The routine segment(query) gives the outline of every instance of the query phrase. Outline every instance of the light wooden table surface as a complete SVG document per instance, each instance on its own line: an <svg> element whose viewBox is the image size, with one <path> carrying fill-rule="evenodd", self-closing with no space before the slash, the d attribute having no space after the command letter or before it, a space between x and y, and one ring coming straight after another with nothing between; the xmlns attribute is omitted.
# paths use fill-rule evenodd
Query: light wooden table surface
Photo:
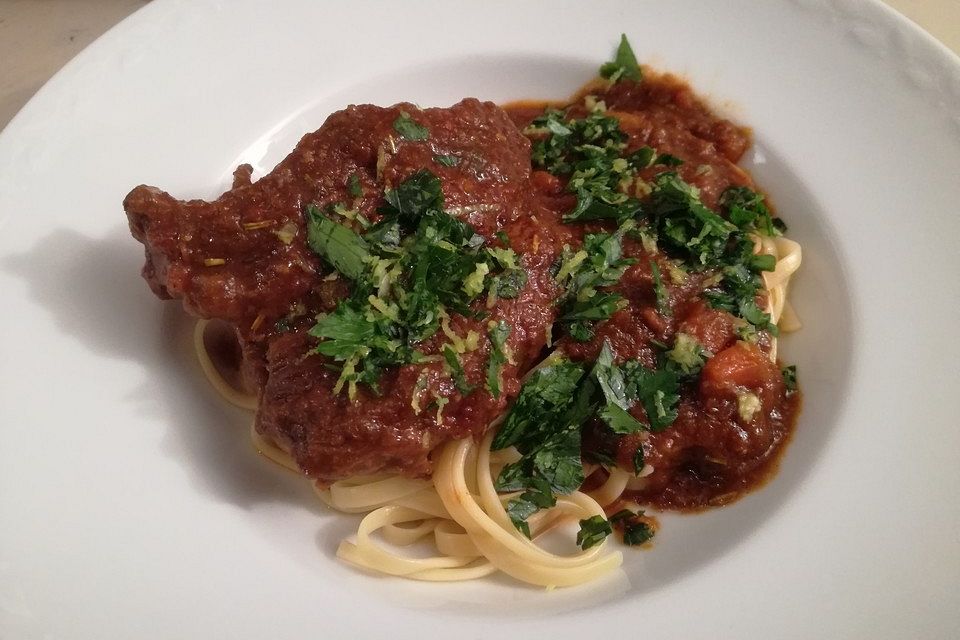
<svg viewBox="0 0 960 640"><path fill-rule="evenodd" d="M4 127L37 90L62 66L97 37L149 0L0 0L0 130ZM955 51L960 53L960 0L887 0L888 4L913 20Z"/></svg>

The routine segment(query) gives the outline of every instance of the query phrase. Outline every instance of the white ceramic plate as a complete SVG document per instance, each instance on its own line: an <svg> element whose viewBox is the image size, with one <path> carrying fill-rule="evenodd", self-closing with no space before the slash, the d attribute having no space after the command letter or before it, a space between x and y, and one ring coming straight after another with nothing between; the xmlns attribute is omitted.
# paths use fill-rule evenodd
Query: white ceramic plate
<svg viewBox="0 0 960 640"><path fill-rule="evenodd" d="M511 637L945 638L960 635L960 449L957 322L960 318L960 60L880 3L855 1L474 3L197 2L156 0L79 55L41 91L0 136L0 637L13 638ZM754 127L756 144L747 162L804 245L805 259L793 296L806 328L786 341L785 358L797 362L807 402L780 473L765 489L728 508L697 516L665 518L654 550L628 554L622 573L593 586L547 593L500 580L458 585L419 584L362 575L332 559L337 539L355 526L355 519L324 512L306 485L255 456L247 440L245 417L225 406L206 385L189 349L190 325L176 304L156 301L138 275L143 253L127 232L121 199L138 182L157 184L184 198L218 195L238 161L266 171L332 111L353 102L449 104L467 95L496 100L564 97L586 80L610 53L621 31L627 32L641 60L684 74L728 116Z"/></svg>

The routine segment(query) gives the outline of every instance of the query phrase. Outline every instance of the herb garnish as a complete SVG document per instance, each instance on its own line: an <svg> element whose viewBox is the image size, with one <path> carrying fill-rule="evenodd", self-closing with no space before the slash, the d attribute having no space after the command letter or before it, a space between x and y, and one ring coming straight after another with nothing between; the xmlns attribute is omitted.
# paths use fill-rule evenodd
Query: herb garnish
<svg viewBox="0 0 960 640"><path fill-rule="evenodd" d="M426 141L429 137L429 130L424 126L414 121L408 113L402 111L393 124L394 130L403 138L412 141Z"/></svg>
<svg viewBox="0 0 960 640"><path fill-rule="evenodd" d="M474 318L481 314L470 309L474 300L483 297L497 278L506 278L519 289L526 277L513 250L485 247L485 241L470 225L444 212L440 180L428 170L419 170L383 195L386 203L377 211L383 217L361 235L345 225L327 218L316 205L308 205L306 215L309 247L353 283L353 293L328 314L320 316L309 334L320 340L314 350L343 364L336 388L337 394L345 385L352 399L355 395L358 382L378 393L378 379L386 367L424 362L424 355L417 350L417 344L435 334L451 312ZM459 392L466 395L476 387L468 381L459 358L462 349L443 350L443 357ZM506 360L504 342L510 327L502 322L491 334L493 361ZM491 367L494 382L488 385L494 395L499 395L501 362ZM496 294L505 297L511 293L499 280Z"/></svg>
<svg viewBox="0 0 960 640"><path fill-rule="evenodd" d="M502 383L501 374L502 368L509 360L506 343L512 329L505 321L501 320L497 322L491 321L488 326L488 335L491 345L491 349L488 362L486 386L495 399L500 397Z"/></svg>
<svg viewBox="0 0 960 640"><path fill-rule="evenodd" d="M443 355L448 368L458 391L465 396L470 394L474 387L467 380L463 366L455 349L449 345L444 345L443 350Z"/></svg>
<svg viewBox="0 0 960 640"><path fill-rule="evenodd" d="M650 264L656 302L657 311L663 315L672 315L669 303L669 297L666 288L663 283L660 270L657 264L651 259Z"/></svg>
<svg viewBox="0 0 960 640"><path fill-rule="evenodd" d="M621 34L621 39L614 60L603 64L600 69L600 76L615 83L624 78L638 82L642 80L642 73L634 53L625 34Z"/></svg>
<svg viewBox="0 0 960 640"><path fill-rule="evenodd" d="M686 263L698 268L719 266L722 262L727 250L728 241L737 228L701 203L698 190L684 181L676 173L668 172L661 174L655 178L649 204L643 210L658 238L658 245L669 255L682 259Z"/></svg>
<svg viewBox="0 0 960 640"><path fill-rule="evenodd" d="M577 205L563 217L566 222L606 219L625 220L639 213L639 202L621 191L620 184L632 181L638 169L647 167L653 155L653 151L630 154L627 158L621 157L626 147L626 135L621 131L618 119L595 112L582 119L565 120L564 112L551 108L525 128L525 133L533 138L531 157L534 165L560 176L568 177L567 190L577 195Z"/></svg>
<svg viewBox="0 0 960 640"><path fill-rule="evenodd" d="M769 315L759 308L755 300L762 286L759 272L775 268L774 256L754 254L751 233L779 233L759 195L744 187L728 189L721 198L731 220L726 220L703 205L697 189L680 179L677 174L667 172L656 177L649 203L643 209L657 235L658 244L668 255L681 259L693 269L716 268L722 275L717 285L705 291L704 297L713 307L725 310L745 320L758 329L777 335L777 327L771 323Z"/></svg>
<svg viewBox="0 0 960 640"><path fill-rule="evenodd" d="M635 433L643 429L644 425L630 415L628 410L637 396L629 386L622 369L614 364L614 356L609 342L605 340L603 346L594 366L593 373L602 392L604 404L600 410L599 415L607 424L614 433L621 434Z"/></svg>
<svg viewBox="0 0 960 640"><path fill-rule="evenodd" d="M798 387L797 382L797 373L795 365L792 365L782 368L781 372L787 392L791 393L796 391Z"/></svg>
<svg viewBox="0 0 960 640"><path fill-rule="evenodd" d="M339 272L352 280L358 280L364 272L366 263L370 256L367 243L350 228L326 218L315 205L308 205L306 212L307 222L307 241L310 248L326 260Z"/></svg>
<svg viewBox="0 0 960 640"><path fill-rule="evenodd" d="M624 235L635 227L634 221L627 221L613 234L588 234L584 240L583 249L573 254L566 247L562 255L556 277L557 282L565 287L565 296L560 300L561 314L557 321L565 327L571 338L583 342L593 338L593 325L598 321L606 320L626 305L626 301L619 293L598 290L617 283L627 269L635 260L622 257L622 242Z"/></svg>
<svg viewBox="0 0 960 640"><path fill-rule="evenodd" d="M666 368L660 369L649 369L637 361L631 361L624 364L624 373L627 383L629 396L638 400L645 410L648 420L647 429L656 432L664 430L671 425L678 415L679 389L679 382L675 373Z"/></svg>
<svg viewBox="0 0 960 640"><path fill-rule="evenodd" d="M576 542L584 551L602 542L613 530L610 522L600 515L596 515L579 521L580 528L578 532Z"/></svg>
<svg viewBox="0 0 960 640"><path fill-rule="evenodd" d="M435 155L433 157L434 161L443 166L450 167L456 166L460 163L460 158L456 156L452 155Z"/></svg>
<svg viewBox="0 0 960 640"><path fill-rule="evenodd" d="M494 451L514 445L521 454L521 459L504 467L496 481L496 489L501 492L534 492L538 497L522 494L508 503L508 511L518 529L525 530L525 519L537 510L532 507L548 502L543 495L547 486L553 495L572 493L584 480L580 449L582 425L594 418L602 419L615 433L626 434L645 430L663 430L677 416L677 378L667 371L647 369L638 361L628 361L618 366L611 345L605 341L599 357L589 373L583 364L573 362L559 355L553 356L529 376L490 446ZM629 410L639 402L650 417L646 425L632 416ZM643 467L641 452L638 471Z"/></svg>
<svg viewBox="0 0 960 640"><path fill-rule="evenodd" d="M643 469L645 465L645 458L643 448L641 444L637 448L632 459L634 470L635 475L639 475Z"/></svg>
<svg viewBox="0 0 960 640"><path fill-rule="evenodd" d="M746 187L730 187L721 195L720 204L727 210L730 221L743 230L750 230L755 229L766 236L773 237L781 235L786 229L786 225L778 218L773 218L771 213L765 204L763 196Z"/></svg>
<svg viewBox="0 0 960 640"><path fill-rule="evenodd" d="M642 511L635 513L627 509L623 509L610 517L610 522L623 530L623 540L625 544L635 546L643 544L654 537L654 530L649 524L642 519L644 512Z"/></svg>
<svg viewBox="0 0 960 640"><path fill-rule="evenodd" d="M350 195L355 198L361 197L363 195L363 191L359 176L358 174L352 173L348 179L347 185Z"/></svg>

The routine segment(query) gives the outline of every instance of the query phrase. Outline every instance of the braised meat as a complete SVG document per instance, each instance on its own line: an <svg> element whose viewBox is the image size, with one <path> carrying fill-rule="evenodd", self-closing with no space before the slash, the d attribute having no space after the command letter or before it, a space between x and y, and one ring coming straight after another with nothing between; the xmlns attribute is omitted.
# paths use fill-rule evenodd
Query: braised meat
<svg viewBox="0 0 960 640"><path fill-rule="evenodd" d="M482 433L519 390L519 379L541 351L554 316L555 285L548 272L558 251L548 223L538 224L539 216L553 216L530 197L529 143L500 108L469 98L450 108L422 110L408 103L391 107L353 106L331 115L320 129L307 135L271 173L251 183L248 169L237 170L235 187L214 201L181 201L154 187L138 186L124 200L132 234L146 246L145 277L159 297L182 299L185 308L198 317L223 319L236 327L247 361L250 383L260 396L257 431L290 453L306 474L325 482L353 475L392 472L423 477L431 472L430 452L448 440ZM516 296L493 299L485 294L472 303L470 313L450 313L442 329L416 345L424 361L387 369L375 389L360 384L353 399L337 385L344 365L314 351L318 339L307 334L318 313L331 313L353 287L308 245L306 208L341 205L352 219L340 219L346 226L380 221L385 194L425 167L441 181L444 211L471 226L488 245L511 246L528 277ZM487 337L491 324L503 320L509 327L499 393L492 393L485 383L493 344ZM444 344L472 336L480 336L457 355L472 394L459 391L441 354ZM403 134L410 123L427 133Z"/></svg>

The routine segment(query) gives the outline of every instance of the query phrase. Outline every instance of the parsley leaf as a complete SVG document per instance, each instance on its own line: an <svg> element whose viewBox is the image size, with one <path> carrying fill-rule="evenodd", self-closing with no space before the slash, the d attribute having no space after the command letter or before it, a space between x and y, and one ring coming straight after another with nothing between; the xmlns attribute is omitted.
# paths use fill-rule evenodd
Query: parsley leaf
<svg viewBox="0 0 960 640"><path fill-rule="evenodd" d="M762 202L762 197L745 188L727 189L723 198L732 220L726 220L703 205L697 189L683 181L677 174L668 172L656 177L649 205L643 209L657 235L658 243L669 255L679 258L695 269L718 268L722 275L720 282L705 292L704 297L713 307L725 310L774 335L778 333L770 318L755 302L762 284L758 272L775 267L775 258L753 254L753 241L748 234L773 230L770 216ZM758 221L763 228L757 228Z"/></svg>
<svg viewBox="0 0 960 640"><path fill-rule="evenodd" d="M650 264L654 287L657 311L661 314L668 316L672 315L671 309L669 305L669 297L665 286L662 280L661 273L657 264L651 259Z"/></svg>
<svg viewBox="0 0 960 640"><path fill-rule="evenodd" d="M624 509L610 517L610 522L615 526L623 529L623 540L625 544L633 546L641 545L648 541L654 537L654 531L652 527L642 519L644 514L643 510L637 513Z"/></svg>
<svg viewBox="0 0 960 640"><path fill-rule="evenodd" d="M621 434L635 433L642 429L643 425L629 414L628 410L631 404L628 386L622 370L614 364L614 355L609 341L605 340L594 366L592 374L596 379L604 397L605 405L600 412L600 416L607 424L614 433Z"/></svg>
<svg viewBox="0 0 960 640"><path fill-rule="evenodd" d="M368 245L363 239L348 227L330 220L324 216L316 206L311 204L306 208L307 241L310 248L328 262L339 272L352 280L357 280L362 276L369 256Z"/></svg>
<svg viewBox="0 0 960 640"><path fill-rule="evenodd" d="M512 299L518 297L528 280L528 275L523 269L511 269L496 277L496 283L494 287L490 287L495 291L497 297L507 299Z"/></svg>
<svg viewBox="0 0 960 640"><path fill-rule="evenodd" d="M755 231L764 235L772 237L781 235L786 228L782 222L778 225L774 223L774 218L764 202L764 196L757 193L747 187L730 187L721 194L720 203L727 211L729 220L743 231Z"/></svg>
<svg viewBox="0 0 960 640"><path fill-rule="evenodd" d="M440 179L429 170L421 169L411 175L403 181L394 189L386 190L385 195L386 205L380 209L380 213L389 216L396 216L409 228L419 223L421 217L433 212L442 211L443 197Z"/></svg>
<svg viewBox="0 0 960 640"><path fill-rule="evenodd" d="M512 407L500 427L491 445L492 450L499 450L515 445L522 451L530 451L542 437L547 429L558 423L573 401L576 389L585 372L581 365L567 360L563 360L537 368L529 375Z"/></svg>
<svg viewBox="0 0 960 640"><path fill-rule="evenodd" d="M593 189L582 187L576 191L577 197L577 203L575 207L563 216L563 221L568 223L573 222L584 222L593 220L610 219L621 221L632 218L640 212L640 206L638 201L629 197L620 197L624 194L602 196L595 184Z"/></svg>
<svg viewBox="0 0 960 640"><path fill-rule="evenodd" d="M770 315L760 309L756 302L756 296L762 285L759 277L743 264L736 264L722 268L722 277L718 285L704 291L704 297L712 307L727 311L746 320L760 330L767 330L773 335L778 335L778 329L771 321Z"/></svg>
<svg viewBox="0 0 960 640"><path fill-rule="evenodd" d="M652 163L656 165L675 166L679 166L683 164L683 160L677 157L670 154L659 154Z"/></svg>
<svg viewBox="0 0 960 640"><path fill-rule="evenodd" d="M600 69L600 76L614 83L624 78L638 82L642 80L642 73L634 53L625 34L622 34L621 39L614 60L603 64Z"/></svg>
<svg viewBox="0 0 960 640"><path fill-rule="evenodd" d="M651 428L662 429L675 419L678 399L676 379L668 372L647 370L636 360L617 367L611 346L606 340L589 376L583 365L554 355L540 368L531 373L490 446L494 451L514 445L522 455L519 461L505 465L494 484L498 492L531 491L545 493L543 482L556 494L569 494L582 484L584 477L581 455L581 429L591 418L600 417L615 434L634 433L646 427L630 415L628 410L638 399L653 418ZM513 523L523 531L523 522L547 501L543 497L521 496L516 505L511 501ZM638 474L643 466L642 448L633 459Z"/></svg>
<svg viewBox="0 0 960 640"><path fill-rule="evenodd" d="M474 387L467 380L466 375L457 353L450 345L444 345L443 350L443 355L448 368L454 381L455 386L462 395L467 396L473 391Z"/></svg>
<svg viewBox="0 0 960 640"><path fill-rule="evenodd" d="M624 365L624 375L627 382L629 395L639 400L645 410L649 423L649 429L655 432L662 431L671 425L677 417L678 413L679 393L679 384L676 374L666 369L649 369L637 361L630 361Z"/></svg>
<svg viewBox="0 0 960 640"><path fill-rule="evenodd" d="M555 506L556 500L548 483L540 478L533 478L530 482L530 487L517 497L509 501L506 510L513 524L527 537L531 537L529 526L526 520L532 515L542 508L549 508Z"/></svg>
<svg viewBox="0 0 960 640"><path fill-rule="evenodd" d="M583 342L591 339L594 335L591 327L594 322L608 319L618 310L625 306L626 301L619 293L603 292L585 300L576 300L569 306L567 311L557 321L568 324L568 331L574 339Z"/></svg>
<svg viewBox="0 0 960 640"><path fill-rule="evenodd" d="M792 393L798 389L797 378L797 373L795 364L783 368L781 371L787 393Z"/></svg>
<svg viewBox="0 0 960 640"><path fill-rule="evenodd" d="M596 515L579 521L580 528L578 532L576 542L584 551L602 542L613 530L610 522L600 515Z"/></svg>
<svg viewBox="0 0 960 640"><path fill-rule="evenodd" d="M600 292L596 288L609 286L618 282L629 265L636 261L622 257L622 239L625 233L635 227L633 221L626 221L614 234L590 234L585 237L582 251L572 255L567 252L562 256L556 279L567 289L561 303L561 314L558 322L565 326L572 338L582 342L593 338L592 325L598 321L606 320L625 305L626 301L620 294L608 291Z"/></svg>
<svg viewBox="0 0 960 640"><path fill-rule="evenodd" d="M524 131L532 140L531 158L534 165L558 176L568 176L567 191L577 195L577 205L563 217L565 222L579 222L601 219L627 220L639 213L639 202L625 193L622 187L633 180L638 167L620 156L626 147L627 136L620 128L618 120L598 112L579 119L566 120L564 112L554 109L550 109L533 121Z"/></svg>
<svg viewBox="0 0 960 640"><path fill-rule="evenodd" d="M511 248L503 248L496 247L487 249L488 253L504 271L499 276L495 276L494 280L489 287L493 301L497 298L513 299L518 296L528 280L528 276L525 270L519 265L517 255ZM499 238L502 242L504 238Z"/></svg>
<svg viewBox="0 0 960 640"><path fill-rule="evenodd" d="M630 523L625 523L623 535L623 540L625 544L632 546L639 546L651 540L654 536L654 531L645 521L637 520L636 522Z"/></svg>
<svg viewBox="0 0 960 640"><path fill-rule="evenodd" d="M596 387L584 378L584 367L560 357L530 375L493 442L492 449L500 449L515 445L522 454L521 460L505 466L497 478L495 485L499 492L518 491L533 488L542 491L545 485L554 494L568 494L577 489L584 480L583 469L580 457L581 442L580 427L596 409L592 400ZM530 516L529 505L517 505L518 515Z"/></svg>
<svg viewBox="0 0 960 640"><path fill-rule="evenodd" d="M429 130L412 119L408 113L402 111L393 124L394 129L401 137L411 141L426 141L429 137Z"/></svg>
<svg viewBox="0 0 960 640"><path fill-rule="evenodd" d="M443 166L450 167L456 166L460 163L460 159L458 156L450 155L434 155L433 157L434 161Z"/></svg>
<svg viewBox="0 0 960 640"><path fill-rule="evenodd" d="M639 475L643 469L645 465L645 460L643 448L641 443L637 448L632 459L634 470L635 475Z"/></svg>
<svg viewBox="0 0 960 640"><path fill-rule="evenodd" d="M646 168L654 164L657 158L660 157L654 149L648 146L644 146L627 155L625 159L633 168L638 170Z"/></svg>
<svg viewBox="0 0 960 640"><path fill-rule="evenodd" d="M355 198L361 197L363 194L363 189L358 174L352 173L348 179L347 185L350 195Z"/></svg>
<svg viewBox="0 0 960 640"><path fill-rule="evenodd" d="M501 391L501 371L503 366L508 360L506 353L506 341L511 332L511 328L504 320L496 322L491 321L488 327L488 335L491 345L487 371L487 387L494 398L499 398Z"/></svg>
<svg viewBox="0 0 960 640"><path fill-rule="evenodd" d="M361 349L374 342L377 335L377 328L375 322L367 318L365 313L354 305L346 304L340 304L334 312L322 317L310 331L310 336L329 339L319 344L317 348L318 352L338 359L345 360Z"/></svg>
<svg viewBox="0 0 960 640"><path fill-rule="evenodd" d="M379 393L378 380L384 368L418 360L418 353L393 338L389 322L373 317L356 300L348 299L339 303L334 312L321 317L309 331L311 336L322 339L315 348L315 352L331 357L344 364L341 370L341 375L334 389L334 393L338 393L344 384L348 385L349 395L353 399L357 382L366 383L374 392Z"/></svg>
<svg viewBox="0 0 960 640"><path fill-rule="evenodd" d="M644 210L658 236L658 243L669 255L680 258L698 268L720 265L727 249L727 242L737 228L701 203L698 190L680 179L676 173L668 172L656 176L650 199L650 206Z"/></svg>
<svg viewBox="0 0 960 640"><path fill-rule="evenodd" d="M307 207L308 245L353 282L351 297L339 302L334 312L318 318L310 334L320 340L314 351L342 363L341 375L333 392L338 393L345 384L352 400L359 382L377 391L379 377L386 368L424 361L416 345L438 332L442 321L454 313L477 319L484 314L471 308L471 303L498 279L497 288L509 296L511 284L519 288L525 276L512 249L485 249L485 241L471 226L446 213L440 180L429 170L419 170L384 193L384 203L378 210L383 219L368 228L363 238L349 228L325 218L315 206ZM474 390L467 380L456 350L440 350L458 390L465 395ZM492 355L495 395L499 393L501 360L506 360L503 350L495 345Z"/></svg>
<svg viewBox="0 0 960 640"><path fill-rule="evenodd" d="M600 412L600 416L609 427L616 434L623 435L635 433L643 430L644 426L625 409L615 404L608 403Z"/></svg>

